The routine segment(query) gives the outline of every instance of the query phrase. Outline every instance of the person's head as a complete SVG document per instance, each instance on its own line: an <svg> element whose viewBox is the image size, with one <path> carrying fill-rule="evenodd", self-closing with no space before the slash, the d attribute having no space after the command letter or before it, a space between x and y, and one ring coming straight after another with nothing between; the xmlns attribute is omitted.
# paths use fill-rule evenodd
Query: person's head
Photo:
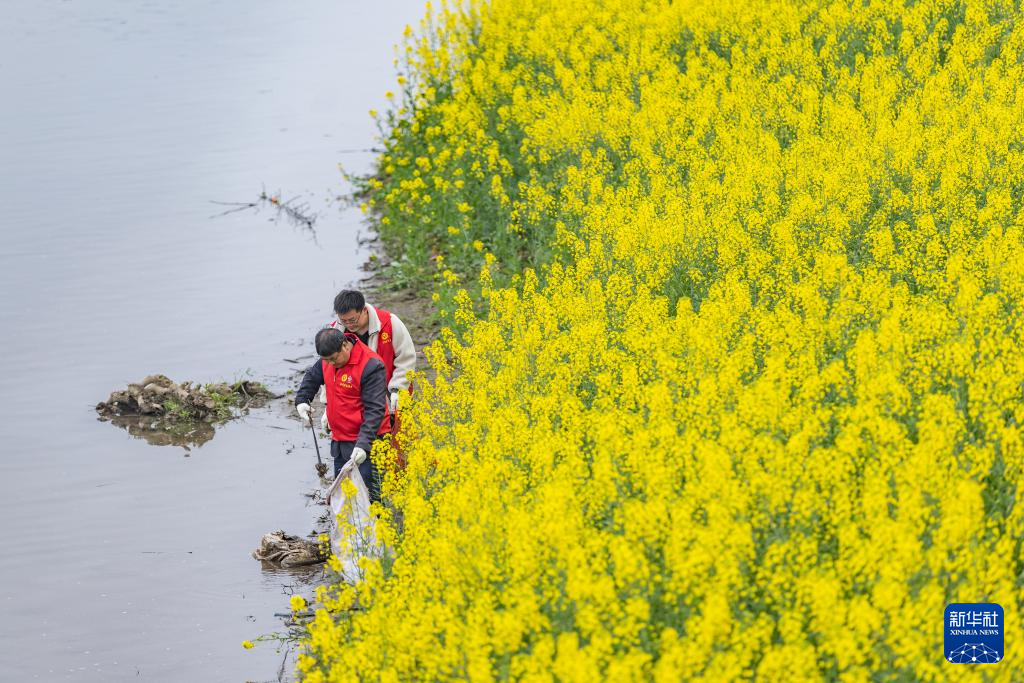
<svg viewBox="0 0 1024 683"><path fill-rule="evenodd" d="M315 340L316 351L321 358L337 368L344 366L348 361L354 344L356 340L352 335L348 334L337 328L328 327L320 330L316 335Z"/></svg>
<svg viewBox="0 0 1024 683"><path fill-rule="evenodd" d="M334 299L334 311L340 323L349 331L361 333L368 327L369 319L364 296L359 290L342 290Z"/></svg>

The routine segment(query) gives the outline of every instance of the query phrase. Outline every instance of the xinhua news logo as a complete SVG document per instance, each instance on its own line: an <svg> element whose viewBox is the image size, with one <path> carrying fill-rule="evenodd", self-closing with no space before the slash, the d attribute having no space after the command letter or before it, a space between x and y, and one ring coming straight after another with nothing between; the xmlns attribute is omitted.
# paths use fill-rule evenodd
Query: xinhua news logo
<svg viewBox="0 0 1024 683"><path fill-rule="evenodd" d="M945 658L952 663L977 664L996 663L1002 661L1004 654L1004 610L998 603L952 603L945 608Z"/></svg>

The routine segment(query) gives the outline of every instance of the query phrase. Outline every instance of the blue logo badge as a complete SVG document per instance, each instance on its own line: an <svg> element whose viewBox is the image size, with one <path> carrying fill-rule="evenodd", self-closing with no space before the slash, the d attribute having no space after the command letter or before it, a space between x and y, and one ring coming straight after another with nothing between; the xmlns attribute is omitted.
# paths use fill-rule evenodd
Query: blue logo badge
<svg viewBox="0 0 1024 683"><path fill-rule="evenodd" d="M996 663L1002 660L1004 655L1004 612L1002 607L995 603L952 603L945 608L945 657L948 662L972 664Z"/></svg>

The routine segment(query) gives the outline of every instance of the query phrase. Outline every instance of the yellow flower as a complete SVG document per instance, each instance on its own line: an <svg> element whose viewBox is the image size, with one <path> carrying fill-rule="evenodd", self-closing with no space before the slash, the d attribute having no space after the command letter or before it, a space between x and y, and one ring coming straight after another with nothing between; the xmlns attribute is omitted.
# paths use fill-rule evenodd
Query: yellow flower
<svg viewBox="0 0 1024 683"><path fill-rule="evenodd" d="M955 672L935 656L934 633L944 605L968 588L980 599L1013 603L1020 592L1018 539L1024 535L1024 435L1024 251L1020 88L1024 11L1014 3L792 3L541 0L501 3L438 4L396 50L404 94L383 120L381 175L364 183L380 210L380 234L398 259L395 272L416 286L428 279L441 329L423 352L429 367L402 408L399 452L375 449L384 501L369 535L349 524L351 501L340 524L362 578L323 586L298 665L304 681L342 680L356 670L384 680L788 680L874 680L896 671L913 680L952 680ZM1006 656L996 678L1024 681L1024 662Z"/></svg>
<svg viewBox="0 0 1024 683"><path fill-rule="evenodd" d="M252 641L248 640L243 640L242 643L243 648L247 649L251 649L254 647L254 643Z"/></svg>

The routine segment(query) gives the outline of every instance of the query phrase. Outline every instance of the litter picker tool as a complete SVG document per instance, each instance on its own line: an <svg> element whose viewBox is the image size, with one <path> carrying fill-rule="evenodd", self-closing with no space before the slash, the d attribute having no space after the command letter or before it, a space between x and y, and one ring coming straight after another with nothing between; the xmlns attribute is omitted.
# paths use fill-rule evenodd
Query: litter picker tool
<svg viewBox="0 0 1024 683"><path fill-rule="evenodd" d="M313 424L312 417L310 416L309 424L312 432L317 456L318 463L315 467L316 471L321 478L325 477L328 470L327 466L323 463L320 452L317 438L315 428Z"/></svg>

